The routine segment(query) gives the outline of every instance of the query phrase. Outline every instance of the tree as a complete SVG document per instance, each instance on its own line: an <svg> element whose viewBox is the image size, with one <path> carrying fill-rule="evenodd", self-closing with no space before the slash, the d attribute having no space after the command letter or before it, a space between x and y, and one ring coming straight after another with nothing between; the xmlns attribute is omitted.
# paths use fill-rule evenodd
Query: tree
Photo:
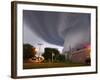
<svg viewBox="0 0 100 80"><path fill-rule="evenodd" d="M86 64L90 64L91 63L91 59L89 58L88 57L85 61Z"/></svg>
<svg viewBox="0 0 100 80"><path fill-rule="evenodd" d="M24 44L23 47L23 59L26 60L35 56L36 52L35 53L35 49L32 45L28 44Z"/></svg>
<svg viewBox="0 0 100 80"><path fill-rule="evenodd" d="M51 61L52 57L52 53L54 56L53 57L59 54L59 51L57 49L53 48L45 48L45 53L44 51L43 57L44 57L46 61Z"/></svg>
<svg viewBox="0 0 100 80"><path fill-rule="evenodd" d="M55 55L55 60L58 62L65 62L65 55L60 54L56 56Z"/></svg>
<svg viewBox="0 0 100 80"><path fill-rule="evenodd" d="M48 63L48 61L52 61L52 57L53 58L53 62L58 61L59 61L60 57L61 59L60 52L55 48L45 48L45 51L43 55L42 55Z"/></svg>

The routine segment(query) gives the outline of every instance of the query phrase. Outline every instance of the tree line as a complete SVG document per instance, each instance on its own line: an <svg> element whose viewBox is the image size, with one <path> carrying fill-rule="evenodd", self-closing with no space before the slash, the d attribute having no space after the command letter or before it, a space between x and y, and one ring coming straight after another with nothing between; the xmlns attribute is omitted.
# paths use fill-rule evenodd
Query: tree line
<svg viewBox="0 0 100 80"><path fill-rule="evenodd" d="M47 47L45 48L44 49L44 53L42 53L42 55L44 58L44 62L64 62L65 60L65 55L61 54L58 49L54 48ZM30 44L23 44L23 60L28 60L30 58L35 57L36 54L35 47Z"/></svg>

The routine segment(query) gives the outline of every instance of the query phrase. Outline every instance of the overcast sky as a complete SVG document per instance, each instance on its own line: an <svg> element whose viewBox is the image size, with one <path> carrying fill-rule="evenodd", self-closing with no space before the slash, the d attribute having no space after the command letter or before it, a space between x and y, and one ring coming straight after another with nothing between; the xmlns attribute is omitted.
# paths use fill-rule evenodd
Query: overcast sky
<svg viewBox="0 0 100 80"><path fill-rule="evenodd" d="M60 50L68 51L69 49L69 47L74 48L79 46L83 46L87 44L90 44L90 14L82 13L75 13L59 12L54 12L42 11L38 11L24 10L23 13L23 24L24 30L23 28L24 35L23 33L24 39L23 38L24 42L25 43L29 43L36 47L39 47L38 43L43 43L42 48L47 47L51 47L58 48Z"/></svg>

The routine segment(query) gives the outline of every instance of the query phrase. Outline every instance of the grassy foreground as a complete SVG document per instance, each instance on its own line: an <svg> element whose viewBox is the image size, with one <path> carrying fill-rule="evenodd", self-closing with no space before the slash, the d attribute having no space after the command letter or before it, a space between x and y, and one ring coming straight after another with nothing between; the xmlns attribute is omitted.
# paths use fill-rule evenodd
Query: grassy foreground
<svg viewBox="0 0 100 80"><path fill-rule="evenodd" d="M51 63L24 63L23 65L23 69L31 69L44 68L50 68L63 67L71 67L84 66L90 66L86 64L76 63L72 63L68 62L64 63L53 63L49 62Z"/></svg>

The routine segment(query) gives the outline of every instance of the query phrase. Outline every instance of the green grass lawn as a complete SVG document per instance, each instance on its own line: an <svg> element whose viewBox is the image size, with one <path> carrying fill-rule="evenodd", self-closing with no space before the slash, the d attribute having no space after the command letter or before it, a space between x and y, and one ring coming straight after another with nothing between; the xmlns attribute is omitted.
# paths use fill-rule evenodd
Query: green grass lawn
<svg viewBox="0 0 100 80"><path fill-rule="evenodd" d="M60 63L53 63L49 62L47 63L24 63L23 65L23 69L30 69L43 68L51 68L64 67L71 67L84 66L90 66L85 64L79 63L74 63L68 62L62 63L58 62Z"/></svg>

